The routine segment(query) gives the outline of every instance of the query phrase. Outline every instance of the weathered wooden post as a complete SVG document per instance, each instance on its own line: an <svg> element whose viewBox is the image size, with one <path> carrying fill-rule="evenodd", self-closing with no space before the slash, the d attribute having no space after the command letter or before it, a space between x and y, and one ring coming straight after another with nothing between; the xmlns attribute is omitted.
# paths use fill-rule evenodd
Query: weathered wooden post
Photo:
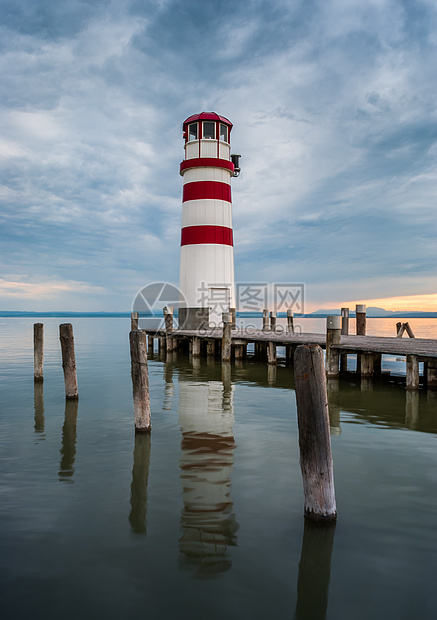
<svg viewBox="0 0 437 620"><path fill-rule="evenodd" d="M429 389L433 389L437 388L437 360L434 362L428 362L427 367L427 388Z"/></svg>
<svg viewBox="0 0 437 620"><path fill-rule="evenodd" d="M131 315L131 331L133 331L138 330L139 318L139 313L137 312L132 312Z"/></svg>
<svg viewBox="0 0 437 620"><path fill-rule="evenodd" d="M42 323L35 323L34 326L34 382L43 382L43 341L44 343L43 331L44 327Z"/></svg>
<svg viewBox="0 0 437 620"><path fill-rule="evenodd" d="M276 324L277 318L276 313L275 311L271 311L270 314L270 327L271 331L275 331L276 329Z"/></svg>
<svg viewBox="0 0 437 620"><path fill-rule="evenodd" d="M149 356L153 356L154 348L154 341L153 336L149 335L148 334L147 340L148 338L148 354Z"/></svg>
<svg viewBox="0 0 437 620"><path fill-rule="evenodd" d="M60 332L60 338L62 357L62 365L64 373L65 393L66 399L79 399L78 391L74 343L73 329L72 324L68 323L69 324L61 324L59 328Z"/></svg>
<svg viewBox="0 0 437 620"><path fill-rule="evenodd" d="M345 308L341 308L341 334L344 335L348 335L349 333L349 308L343 307Z"/></svg>
<svg viewBox="0 0 437 620"><path fill-rule="evenodd" d="M164 313L165 328L166 334L166 353L172 353L175 348L174 340L172 336L173 328L173 308L164 307L163 311Z"/></svg>
<svg viewBox="0 0 437 620"><path fill-rule="evenodd" d="M232 329L236 329L236 308L230 308L229 311L231 315L231 319Z"/></svg>
<svg viewBox="0 0 437 620"><path fill-rule="evenodd" d="M403 332L402 328L402 324L401 322L397 322L396 325L396 337L401 337Z"/></svg>
<svg viewBox="0 0 437 620"><path fill-rule="evenodd" d="M151 416L148 374L146 344L146 334L144 330L130 331L131 377L132 375L134 413L135 432L151 432Z"/></svg>
<svg viewBox="0 0 437 620"><path fill-rule="evenodd" d="M267 331L269 328L269 311L268 309L264 309L263 312L263 331Z"/></svg>
<svg viewBox="0 0 437 620"><path fill-rule="evenodd" d="M319 521L329 521L337 518L330 436L328 404L326 382L322 349L317 345L302 345L297 347L294 360L295 372L295 386L299 435L300 461L303 483L305 502L304 506L305 516L309 519Z"/></svg>
<svg viewBox="0 0 437 620"><path fill-rule="evenodd" d="M210 338L210 339L207 340L207 357L209 357L211 358L215 356L215 339Z"/></svg>
<svg viewBox="0 0 437 620"><path fill-rule="evenodd" d="M271 341L268 343L267 352L267 363L270 365L276 365L277 363L277 356L276 343Z"/></svg>
<svg viewBox="0 0 437 620"><path fill-rule="evenodd" d="M193 358L197 358L201 356L201 344L202 342L200 337L196 336L195 335L192 339L192 346L191 350Z"/></svg>
<svg viewBox="0 0 437 620"><path fill-rule="evenodd" d="M419 363L417 355L406 355L406 388L410 390L414 390L419 389Z"/></svg>
<svg viewBox="0 0 437 620"><path fill-rule="evenodd" d="M326 354L326 373L327 377L339 377L339 354L337 350L331 349L331 345L341 344L341 317L337 315L327 316Z"/></svg>
<svg viewBox="0 0 437 620"><path fill-rule="evenodd" d="M135 435L131 489L131 495L130 500L131 510L129 516L129 522L131 527L131 531L136 534L147 534L147 505L148 483L150 461L151 441L150 434L141 433Z"/></svg>
<svg viewBox="0 0 437 620"><path fill-rule="evenodd" d="M366 335L366 305L362 304L356 304L356 335Z"/></svg>
<svg viewBox="0 0 437 620"><path fill-rule="evenodd" d="M361 355L360 368L360 372L362 377L372 377L374 368L374 357L372 353L362 353Z"/></svg>
<svg viewBox="0 0 437 620"><path fill-rule="evenodd" d="M235 360L241 361L245 358L246 345L242 344L238 344L237 346L236 344L234 348L235 352Z"/></svg>
<svg viewBox="0 0 437 620"><path fill-rule="evenodd" d="M293 334L294 334L294 317L293 310L287 309L287 332Z"/></svg>
<svg viewBox="0 0 437 620"><path fill-rule="evenodd" d="M232 318L230 313L222 313L223 326L222 347L221 356L222 362L230 362L231 358L232 346L231 329L232 331Z"/></svg>

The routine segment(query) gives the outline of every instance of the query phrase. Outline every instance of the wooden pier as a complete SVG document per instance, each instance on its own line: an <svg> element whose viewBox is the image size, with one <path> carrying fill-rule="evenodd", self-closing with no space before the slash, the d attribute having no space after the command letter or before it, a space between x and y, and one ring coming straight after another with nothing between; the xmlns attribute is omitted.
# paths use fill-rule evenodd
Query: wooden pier
<svg viewBox="0 0 437 620"><path fill-rule="evenodd" d="M347 359L349 355L357 355L357 373L364 379L371 380L382 373L382 355L403 356L406 360L406 389L419 389L420 382L428 388L437 389L437 339L386 337L342 334L339 322L328 322L327 334L313 333L295 333L283 330L278 326L261 329L245 328L231 329L231 320L225 321L224 328L193 330L176 329L158 330L146 330L149 341L149 351L153 351L153 339L158 339L160 352L166 350L168 355L179 349L188 347L192 357L214 356L219 357L224 361L244 359L247 355L248 345L253 345L252 357L265 361L270 365L277 365L277 347L285 347L285 359L287 364L292 364L295 348L300 345L319 345L324 349L328 348L326 359L327 377L337 377L347 370ZM423 363L422 382L419 375L419 363ZM171 325L167 319L167 326Z"/></svg>

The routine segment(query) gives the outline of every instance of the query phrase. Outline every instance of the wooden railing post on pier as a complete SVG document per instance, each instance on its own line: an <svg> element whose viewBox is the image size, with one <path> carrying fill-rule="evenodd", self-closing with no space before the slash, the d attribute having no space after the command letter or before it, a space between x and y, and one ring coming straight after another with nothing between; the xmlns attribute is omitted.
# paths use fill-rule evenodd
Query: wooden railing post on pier
<svg viewBox="0 0 437 620"><path fill-rule="evenodd" d="M326 354L326 373L327 377L339 377L339 354L337 350L331 349L331 345L336 344L340 344L341 340L341 317L337 315L327 316Z"/></svg>
<svg viewBox="0 0 437 620"><path fill-rule="evenodd" d="M293 334L294 334L294 319L293 310L288 309L287 312L287 332Z"/></svg>
<svg viewBox="0 0 437 620"><path fill-rule="evenodd" d="M271 311L270 314L270 327L271 331L275 331L276 329L276 319L277 321L276 313L275 311Z"/></svg>
<svg viewBox="0 0 437 620"><path fill-rule="evenodd" d="M230 313L222 313L223 326L222 347L221 356L222 362L231 362L232 343L231 339L232 323L232 317Z"/></svg>
<svg viewBox="0 0 437 620"><path fill-rule="evenodd" d="M349 308L343 307L341 310L341 335L349 335ZM340 356L340 372L348 372L348 357L347 353L342 353Z"/></svg>
<svg viewBox="0 0 437 620"><path fill-rule="evenodd" d="M267 331L269 328L269 311L268 309L264 309L263 312L263 328L262 326L263 331Z"/></svg>
<svg viewBox="0 0 437 620"><path fill-rule="evenodd" d="M360 304L356 304L356 335L366 335L366 305Z"/></svg>
<svg viewBox="0 0 437 620"><path fill-rule="evenodd" d="M59 328L60 332L60 338L62 357L62 364L64 373L65 393L66 399L78 399L78 392L75 355L73 329L72 324L61 324Z"/></svg>
<svg viewBox="0 0 437 620"><path fill-rule="evenodd" d="M151 432L151 421L150 398L148 377L146 332L141 330L130 331L130 341L131 371L133 390L134 422L136 432Z"/></svg>
<svg viewBox="0 0 437 620"><path fill-rule="evenodd" d="M231 315L231 319L232 329L235 329L236 327L236 308L230 308L229 311Z"/></svg>
<svg viewBox="0 0 437 620"><path fill-rule="evenodd" d="M43 331L44 327L42 323L35 323L34 326L34 382L43 382L43 341L44 343Z"/></svg>
<svg viewBox="0 0 437 620"><path fill-rule="evenodd" d="M133 331L138 330L139 322L139 313L137 312L132 312L131 315L131 331Z"/></svg>
<svg viewBox="0 0 437 620"><path fill-rule="evenodd" d="M322 349L317 345L301 345L296 348L294 363L295 371L295 385L299 434L300 462L302 474L305 500L304 506L305 516L309 519L319 521L331 521L337 518L333 471L333 465L331 452L329 419L326 381Z"/></svg>

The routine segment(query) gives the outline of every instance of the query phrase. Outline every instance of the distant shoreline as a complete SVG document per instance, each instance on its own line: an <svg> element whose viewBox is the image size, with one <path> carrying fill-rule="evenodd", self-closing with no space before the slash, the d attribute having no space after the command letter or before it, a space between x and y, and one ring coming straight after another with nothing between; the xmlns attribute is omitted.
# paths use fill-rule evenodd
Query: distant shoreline
<svg viewBox="0 0 437 620"><path fill-rule="evenodd" d="M0 311L0 318L130 318L130 312L73 312L61 311L55 312L33 311ZM391 318L395 319L404 318L433 318L437 319L437 312L401 312L382 314L368 314L367 318L371 319L376 318ZM326 313L294 314L295 318L325 318L331 315L339 315L340 311L333 310L330 314ZM241 318L262 318L262 313L258 312L237 312L237 316ZM277 312L277 318L286 318L286 312ZM158 313L154 315L141 314L141 316L157 316L162 317L162 313ZM355 312L350 312L350 318L355 318Z"/></svg>

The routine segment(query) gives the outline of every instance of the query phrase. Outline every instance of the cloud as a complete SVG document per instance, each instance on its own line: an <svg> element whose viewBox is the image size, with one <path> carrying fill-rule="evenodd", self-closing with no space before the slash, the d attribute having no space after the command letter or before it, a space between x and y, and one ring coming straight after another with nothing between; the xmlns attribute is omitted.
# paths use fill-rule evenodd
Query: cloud
<svg viewBox="0 0 437 620"><path fill-rule="evenodd" d="M85 282L93 289L76 291L78 305L96 304L100 289L113 292L102 296L101 309L126 310L135 292L149 280L178 282L181 179L177 171L183 155L180 124L189 114L211 108L233 120L233 151L241 153L242 175L233 181L236 275L240 281L249 281L255 270L268 279L305 281L311 294L322 302L328 290L342 298L359 297L364 290L372 297L433 292L437 259L435 203L437 118L434 95L436 6L430 2L408 3L382 0L360 3L349 0L265 3L260 1L208 3L197 0L69 2L26 0L20 3L5 1L0 49L1 143L0 152L0 273L20 273L38 281Z"/></svg>

